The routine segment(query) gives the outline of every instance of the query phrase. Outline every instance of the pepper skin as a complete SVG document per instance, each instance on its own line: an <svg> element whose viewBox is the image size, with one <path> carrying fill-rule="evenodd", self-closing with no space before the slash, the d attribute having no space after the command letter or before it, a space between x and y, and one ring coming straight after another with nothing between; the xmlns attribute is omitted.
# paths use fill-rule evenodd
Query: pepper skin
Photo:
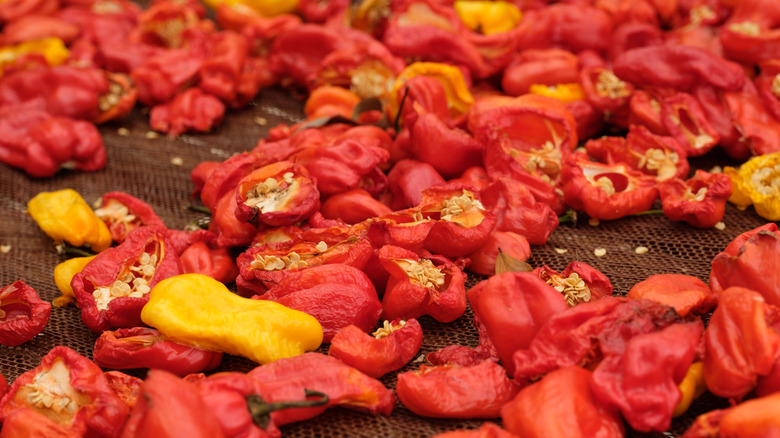
<svg viewBox="0 0 780 438"><path fill-rule="evenodd" d="M99 252L111 246L111 235L105 223L97 217L92 209L84 200L79 193L71 189L64 189L53 192L40 192L27 203L27 212L44 232L57 242L64 241L76 247L88 244L94 252Z"/></svg>
<svg viewBox="0 0 780 438"><path fill-rule="evenodd" d="M606 275L584 262L574 261L569 263L565 269L560 273L546 266L534 269L533 273L543 280L564 296L568 305L572 307L580 303L603 298L612 295L613 287Z"/></svg>
<svg viewBox="0 0 780 438"><path fill-rule="evenodd" d="M175 137L187 131L205 132L218 125L223 119L226 108L224 104L214 96L204 92L200 88L192 87L177 94L169 101L153 106L150 112L150 126L156 131L165 133L171 137Z"/></svg>
<svg viewBox="0 0 780 438"><path fill-rule="evenodd" d="M16 411L30 409L59 425L71 430L80 436L95 436L118 437L128 414L128 409L124 402L115 395L99 367L87 358L64 346L56 346L43 357L39 366L19 376L4 397L0 401L0 421L4 421Z"/></svg>
<svg viewBox="0 0 780 438"><path fill-rule="evenodd" d="M54 299L52 304L56 307L62 307L67 305L76 301L75 293L71 285L72 278L78 273L82 271L87 264L97 256L88 256L86 257L77 257L69 259L57 265L54 269L54 277L55 283L62 294L61 296Z"/></svg>
<svg viewBox="0 0 780 438"><path fill-rule="evenodd" d="M696 277L680 274L655 274L633 285L626 296L630 299L650 299L673 307L683 318L689 314L704 315L713 310L717 303L717 299L708 285Z"/></svg>
<svg viewBox="0 0 780 438"><path fill-rule="evenodd" d="M775 231L764 229L756 229L754 233L744 240L740 238L741 244L735 244L733 249L728 248L714 257L711 263L711 269L709 279L710 286L717 297L726 289L733 286L744 287L756 291L770 304L780 307L780 287L777 280L778 272L778 248L780 248L780 235Z"/></svg>
<svg viewBox="0 0 780 438"><path fill-rule="evenodd" d="M454 365L429 366L421 365L419 370L399 373L396 388L399 400L409 409L416 414L424 417L470 419L477 418L499 418L502 407L516 396L520 388L519 384L508 377L504 368L492 360L485 360L476 365L465 367Z"/></svg>
<svg viewBox="0 0 780 438"><path fill-rule="evenodd" d="M694 176L685 181L675 178L663 182L658 186L664 215L672 221L683 221L697 228L709 228L715 226L723 218L726 203L733 191L733 186L730 177L721 173L709 173L700 169L695 172Z"/></svg>
<svg viewBox="0 0 780 438"><path fill-rule="evenodd" d="M75 430L59 424L32 409L26 408L20 408L7 415L0 430L0 438L21 438L36 437L59 438L78 438L83 436Z"/></svg>
<svg viewBox="0 0 780 438"><path fill-rule="evenodd" d="M260 363L268 363L284 357L296 356L319 347L322 341L322 327L314 317L270 301L245 299L229 291L225 285L207 276L199 274L182 274L162 281L151 291L149 301L140 313L142 321L158 330L170 340L208 350L243 356Z"/></svg>
<svg viewBox="0 0 780 438"><path fill-rule="evenodd" d="M334 357L372 377L377 378L403 367L413 359L420 349L423 337L422 328L415 318L390 320L385 320L384 325L369 335L360 328L354 325L350 325L340 330L332 339L328 354Z"/></svg>
<svg viewBox="0 0 780 438"><path fill-rule="evenodd" d="M205 240L197 240L192 243L181 253L180 258L182 269L182 273L198 273L206 275L226 284L234 282L239 272L229 248L219 247L215 248L216 244L211 244Z"/></svg>
<svg viewBox="0 0 780 438"><path fill-rule="evenodd" d="M0 345L13 346L20 345L30 340L43 331L49 320L52 305L46 301L42 301L35 290L22 280L18 280L13 283L0 289Z"/></svg>
<svg viewBox="0 0 780 438"><path fill-rule="evenodd" d="M468 256L471 262L466 269L479 275L490 276L496 273L496 263L498 258L507 256L519 261L523 261L527 260L531 253L530 245L527 239L521 235L511 231L494 231L489 236L485 244Z"/></svg>
<svg viewBox="0 0 780 438"><path fill-rule="evenodd" d="M157 330L145 327L135 327L110 331L104 331L96 341L93 352L94 361L103 368L118 370L140 368L161 369L182 376L216 368L220 364L223 353L201 350L165 339Z"/></svg>
<svg viewBox="0 0 780 438"><path fill-rule="evenodd" d="M496 218L495 230L500 231L514 232L522 236L532 245L544 245L558 225L558 217L553 209L546 203L537 201L529 188L521 182L505 177L499 177L480 190L481 199L485 208L495 214Z"/></svg>
<svg viewBox="0 0 780 438"><path fill-rule="evenodd" d="M728 166L724 167L724 173L730 177L735 188L729 199L730 202L743 209L753 205L757 214L766 219L772 221L780 220L780 195L775 185L780 175L775 169L780 162L780 151L754 157L740 165L738 169Z"/></svg>
<svg viewBox="0 0 780 438"><path fill-rule="evenodd" d="M104 194L96 204L99 205L95 210L95 214L106 223L112 236L113 241L119 243L123 242L127 235L135 228L146 225L155 226L165 226L164 223L154 211L153 208L143 201L129 194L117 191L113 191Z"/></svg>
<svg viewBox="0 0 780 438"><path fill-rule="evenodd" d="M5 378L1 373L0 375L0 399L2 399L2 398L8 390L9 386Z"/></svg>
<svg viewBox="0 0 780 438"><path fill-rule="evenodd" d="M463 430L455 430L442 433L433 436L430 438L516 438L517 436L507 431L496 424L488 421L485 421L479 429Z"/></svg>
<svg viewBox="0 0 780 438"><path fill-rule="evenodd" d="M343 192L332 195L324 201L320 210L324 217L330 219L339 219L349 224L355 224L371 218L383 216L393 212L389 207L373 197L369 192L360 188L355 188Z"/></svg>

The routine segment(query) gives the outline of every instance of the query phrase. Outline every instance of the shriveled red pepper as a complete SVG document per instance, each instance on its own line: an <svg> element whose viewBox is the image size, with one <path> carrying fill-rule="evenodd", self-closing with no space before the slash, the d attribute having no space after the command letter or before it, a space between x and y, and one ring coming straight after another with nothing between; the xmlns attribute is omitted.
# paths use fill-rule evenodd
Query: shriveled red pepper
<svg viewBox="0 0 780 438"><path fill-rule="evenodd" d="M200 88L191 87L173 96L170 101L156 105L150 110L150 124L153 130L167 133L171 138L188 131L195 131L204 132L219 124L225 115L225 105L214 96L204 92Z"/></svg>
<svg viewBox="0 0 780 438"><path fill-rule="evenodd" d="M2 428L0 428L0 438L23 438L35 436L57 438L77 438L83 436L71 428L59 424L32 409L26 408L21 408L12 412L5 417Z"/></svg>
<svg viewBox="0 0 780 438"><path fill-rule="evenodd" d="M377 378L403 367L413 359L421 347L423 336L422 328L415 318L399 319L391 321L385 320L383 326L369 335L358 326L350 325L341 329L332 339L328 354L361 371L371 377Z"/></svg>
<svg viewBox="0 0 780 438"><path fill-rule="evenodd" d="M161 369L180 376L216 368L222 360L222 353L202 350L168 340L155 329L143 327L135 327L110 331L104 331L97 340L94 347L93 356L96 363L103 368L122 370L122 369L145 368Z"/></svg>
<svg viewBox="0 0 780 438"><path fill-rule="evenodd" d="M705 154L720 142L720 135L710 124L699 102L689 93L679 92L671 96L664 98L661 102L661 115L664 125L671 136L684 146L688 156L699 156Z"/></svg>
<svg viewBox="0 0 780 438"><path fill-rule="evenodd" d="M527 348L541 326L553 315L568 309L566 302L562 295L532 273L506 272L489 278L478 283L467 292L468 300L478 320L484 325L486 334L495 347L504 366L510 374L514 372L513 355L516 350Z"/></svg>
<svg viewBox="0 0 780 438"><path fill-rule="evenodd" d="M64 346L58 346L51 349L42 359L40 365L16 378L8 393L0 401L0 421L4 421L16 411L30 409L59 425L81 436L86 435L113 437L119 436L128 414L128 409L124 402L115 395L99 367L87 358Z"/></svg>
<svg viewBox="0 0 780 438"><path fill-rule="evenodd" d="M529 188L521 182L505 177L499 177L480 190L483 205L488 210L495 213L497 222L494 230L501 231L514 232L526 238L531 245L544 245L552 233L558 226L558 217L553 209L546 203L537 201Z"/></svg>
<svg viewBox="0 0 780 438"><path fill-rule="evenodd" d="M383 267L390 275L382 300L382 318L392 320L399 318L418 318L424 315L428 315L441 322L451 322L462 316L466 309L465 274L455 264L448 262L437 266L432 261L404 248L387 245L379 249L379 260Z"/></svg>
<svg viewBox="0 0 780 438"><path fill-rule="evenodd" d="M780 425L778 421L777 410L780 405L780 392L769 395L748 400L725 409L716 409L699 416L691 426L681 437L688 438L708 438L737 436L742 437L772 437L780 433Z"/></svg>
<svg viewBox="0 0 780 438"><path fill-rule="evenodd" d="M573 261L560 273L545 265L545 266L534 269L533 273L543 280L564 296L568 305L572 307L580 303L611 296L613 287L607 276L591 266L583 262Z"/></svg>
<svg viewBox="0 0 780 438"><path fill-rule="evenodd" d="M711 268L709 280L710 286L716 296L720 296L727 288L735 286L744 287L758 292L769 304L780 305L780 283L775 279L778 275L778 248L780 244L780 235L776 230L760 228L744 233L736 239L722 252L715 256L711 262Z"/></svg>
<svg viewBox="0 0 780 438"><path fill-rule="evenodd" d="M650 299L671 306L683 317L689 314L702 315L706 314L714 309L717 303L717 299L708 285L698 278L689 275L668 273L666 274L655 274L633 285L626 296L630 299Z"/></svg>
<svg viewBox="0 0 780 438"><path fill-rule="evenodd" d="M395 397L393 391L387 388L378 380L368 376L332 356L314 352L309 352L295 357L285 358L255 368L248 373L249 377L258 380L268 391L266 401L271 402L297 400L304 398L303 389L310 389L324 393L330 398L327 407L339 406L375 415L390 415L395 405ZM322 412L325 407L291 409L278 412L273 421L279 426L311 418Z"/></svg>
<svg viewBox="0 0 780 438"><path fill-rule="evenodd" d="M249 245L259 230L256 226L247 222L241 221L236 217L235 212L238 207L235 194L233 191L225 194L220 198L216 200L215 208L212 209L212 218L209 224L209 230L217 234L217 245L221 247L244 246Z"/></svg>
<svg viewBox="0 0 780 438"><path fill-rule="evenodd" d="M0 288L0 345L13 346L20 345L30 340L42 332L48 323L52 306L49 302L41 300L36 291L20 279L10 285Z"/></svg>
<svg viewBox="0 0 780 438"><path fill-rule="evenodd" d="M137 227L146 225L155 226L165 226L164 222L159 217L155 212L152 207L143 201L127 193L118 191L113 191L104 194L100 199L95 211L96 215L106 223L112 236L113 241L120 243L126 238L127 234Z"/></svg>
<svg viewBox="0 0 780 438"><path fill-rule="evenodd" d="M585 212L592 218L603 220L616 219L648 210L658 197L658 192L654 178L632 169L621 163L610 165L590 161L586 153L576 151L570 155L563 168L562 177L564 197L566 203L576 210Z"/></svg>
<svg viewBox="0 0 780 438"><path fill-rule="evenodd" d="M519 384L508 377L504 368L490 359L473 366L463 367L455 365L447 365L435 366L421 365L419 370L399 373L396 388L399 400L414 413L425 417L470 419L475 418L498 418L501 414L501 408L513 399L520 389Z"/></svg>
<svg viewBox="0 0 780 438"><path fill-rule="evenodd" d="M222 247L218 247L216 243L216 235L213 239L207 238L200 240L195 240L181 252L180 259L183 273L200 273L211 277L219 281L227 284L233 282L239 273L235 260L229 248ZM213 232L207 234L213 237Z"/></svg>
<svg viewBox="0 0 780 438"><path fill-rule="evenodd" d="M496 273L496 266L499 258L507 256L520 261L524 261L530 256L531 252L529 242L523 235L510 231L493 231L489 236L486 242L478 249L467 257L472 261L466 268L471 272L486 276L490 276Z"/></svg>
<svg viewBox="0 0 780 438"><path fill-rule="evenodd" d="M463 430L453 430L435 435L430 438L516 438L516 435L509 432L492 422L486 420L479 429Z"/></svg>
<svg viewBox="0 0 780 438"><path fill-rule="evenodd" d="M776 119L766 108L761 98L755 91L746 86L744 91L724 93L725 100L736 125L740 133L749 140L749 147L752 154L757 155L769 154L780 151L778 144L780 140L780 120Z"/></svg>
<svg viewBox="0 0 780 438"><path fill-rule="evenodd" d="M698 169L690 179L684 181L676 178L662 182L658 187L664 215L671 220L678 221L683 221L697 228L709 228L714 226L723 218L726 203L733 191L733 185L728 175L720 173L711 173Z"/></svg>
<svg viewBox="0 0 780 438"><path fill-rule="evenodd" d="M542 49L529 49L518 52L504 70L501 79L502 88L507 95L518 96L528 93L532 85L537 84L552 86L559 84L579 82L577 56L566 50L555 48L546 48Z"/></svg>
<svg viewBox="0 0 780 438"><path fill-rule="evenodd" d="M140 378L123 373L119 371L108 371L103 373L109 385L117 396L132 410L136 403L140 394L140 389L143 382Z"/></svg>
<svg viewBox="0 0 780 438"><path fill-rule="evenodd" d="M5 378L1 373L0 375L0 399L2 399L2 398L8 390L9 386Z"/></svg>
<svg viewBox="0 0 780 438"><path fill-rule="evenodd" d="M477 141L472 135L462 129L450 127L433 113L426 113L420 115L414 123L411 133L411 151L415 158L430 164L445 178L450 178L458 176L469 167L481 164L484 146Z"/></svg>
<svg viewBox="0 0 780 438"><path fill-rule="evenodd" d="M257 169L240 180L235 189L237 206L236 216L239 220L250 222L259 222L272 226L278 226L291 225L307 218L320 207L320 194L316 187L316 179L310 176L306 168L301 167L290 161L279 161Z"/></svg>
<svg viewBox="0 0 780 438"><path fill-rule="evenodd" d="M444 185L446 181L435 169L432 165L413 159L404 159L395 163L388 173L388 180L389 188L392 194L392 200L388 206L393 210L397 210L417 206L422 199L422 191L427 188L440 185Z"/></svg>
<svg viewBox="0 0 780 438"><path fill-rule="evenodd" d="M375 327L382 309L376 290L368 277L359 269L345 264L331 263L291 271L266 292L253 298L274 301L287 307L304 312L316 318L322 326L324 342L329 342L342 329L350 325L358 326L364 333Z"/></svg>
<svg viewBox="0 0 780 438"><path fill-rule="evenodd" d="M368 192L360 188L355 188L339 193L335 194L329 197L322 203L321 212L323 216L329 219L339 219L349 224L355 224L368 219L381 216L392 213L390 208L375 198Z"/></svg>
<svg viewBox="0 0 780 438"><path fill-rule="evenodd" d="M182 273L181 264L177 253L168 243L165 233L165 228L148 226L138 228L130 233L122 244L103 251L74 276L71 282L82 316L82 320L89 329L97 333L113 328L120 328L141 326L140 314L141 310L148 300L151 288L161 280Z"/></svg>
<svg viewBox="0 0 780 438"><path fill-rule="evenodd" d="M580 69L579 79L586 97L589 102L597 109L605 114L611 122L617 125L625 125L628 117L629 105L630 100L635 88L631 83L627 83L616 76L612 71L605 67L599 66L591 66Z"/></svg>
<svg viewBox="0 0 780 438"><path fill-rule="evenodd" d="M724 55L738 62L749 64L756 64L763 61L780 58L778 47L780 40L780 30L777 25L780 18L780 11L775 3L765 0L747 0L749 1L734 2L734 8L728 19L720 29L720 41L723 47Z"/></svg>
<svg viewBox="0 0 780 438"><path fill-rule="evenodd" d="M501 415L505 428L518 436L533 438L540 438L557 435L563 432L566 436L574 438L598 437L611 438L623 437L625 432L623 422L617 411L598 402L595 398L590 388L592 373L586 369L576 366L566 366L548 374L539 381L522 389L515 398L502 408Z"/></svg>

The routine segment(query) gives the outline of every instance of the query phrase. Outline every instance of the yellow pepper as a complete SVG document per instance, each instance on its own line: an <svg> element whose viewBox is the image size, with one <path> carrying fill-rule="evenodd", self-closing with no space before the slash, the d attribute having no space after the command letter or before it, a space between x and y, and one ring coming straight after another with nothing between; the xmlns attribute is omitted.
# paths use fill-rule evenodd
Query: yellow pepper
<svg viewBox="0 0 780 438"><path fill-rule="evenodd" d="M683 380L678 386L682 395L681 399L678 403L673 412L673 417L677 417L683 414L690 406L693 400L705 392L707 388L704 380L703 371L703 362L694 362L689 368Z"/></svg>
<svg viewBox="0 0 780 438"><path fill-rule="evenodd" d="M226 4L229 6L236 4L242 4L248 6L262 15L267 16L276 16L281 14L294 12L298 5L298 0L204 0L204 3L211 8L216 10L220 4Z"/></svg>
<svg viewBox="0 0 780 438"><path fill-rule="evenodd" d="M70 54L68 49L62 40L58 38L50 37L37 40L26 41L15 45L0 47L0 77L2 77L5 66L13 64L20 56L29 53L36 53L41 54L49 65L54 66L59 65L66 61Z"/></svg>
<svg viewBox="0 0 780 438"><path fill-rule="evenodd" d="M141 312L142 321L160 331L166 338L203 349L217 351L245 357L261 364L269 363L281 358L296 356L319 348L323 338L322 326L315 318L307 314L284 306L273 301L248 299L232 293L224 284L210 277L199 274L183 274L166 279L158 283L150 292L150 299Z"/></svg>
<svg viewBox="0 0 780 438"><path fill-rule="evenodd" d="M99 252L109 247L112 242L110 232L105 224L95 213L78 192L72 189L65 189L53 192L41 192L30 200L27 205L27 212L35 221L44 232L58 243L64 241L76 247L87 245L95 252Z"/></svg>
<svg viewBox="0 0 780 438"><path fill-rule="evenodd" d="M729 200L739 208L744 209L752 204L758 215L771 221L780 221L780 151L754 157L744 163L737 169L730 167L724 167L724 173L730 177L734 186L734 190Z"/></svg>
<svg viewBox="0 0 780 438"><path fill-rule="evenodd" d="M53 300L53 305L57 307L63 307L75 301L75 294L71 285L71 281L75 274L81 272L84 268L95 256L89 256L85 257L77 257L69 259L57 265L54 269L54 279L56 284L62 295Z"/></svg>
<svg viewBox="0 0 780 438"><path fill-rule="evenodd" d="M443 85L446 91L448 106L453 117L465 114L474 102L474 98L469 90L465 79L461 71L458 67L440 63L426 62L416 62L407 66L396 78L388 102L388 113L393 121L396 116L400 106L399 97L399 92L405 85L406 81L416 76L427 76L439 80Z"/></svg>
<svg viewBox="0 0 780 438"><path fill-rule="evenodd" d="M585 96L584 91L581 85L577 83L564 83L551 86L540 84L532 84L529 89L530 94L536 94L557 99L565 103L569 103L578 100L584 100Z"/></svg>
<svg viewBox="0 0 780 438"><path fill-rule="evenodd" d="M512 3L505 1L479 1L457 0L454 4L454 9L466 26L472 30L487 35L504 32L514 29L518 24L522 17L522 13L519 8Z"/></svg>

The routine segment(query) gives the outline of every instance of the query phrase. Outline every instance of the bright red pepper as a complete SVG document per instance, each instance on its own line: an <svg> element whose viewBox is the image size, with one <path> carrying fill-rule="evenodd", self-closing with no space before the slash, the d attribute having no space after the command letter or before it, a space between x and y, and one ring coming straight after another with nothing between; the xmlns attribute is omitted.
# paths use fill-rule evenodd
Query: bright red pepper
<svg viewBox="0 0 780 438"><path fill-rule="evenodd" d="M396 388L399 400L414 413L425 417L444 418L496 418L500 416L502 407L513 399L520 389L519 385L508 377L504 368L490 359L473 366L463 367L455 365L428 366L422 364L418 370L399 373Z"/></svg>
<svg viewBox="0 0 780 438"><path fill-rule="evenodd" d="M695 88L691 93L697 100L707 122L720 138L719 144L733 160L743 161L749 158L752 153L750 148L752 141L750 136L745 136L740 130L725 95L731 93L725 92L715 87L703 85ZM760 133L757 138L764 137Z"/></svg>
<svg viewBox="0 0 780 438"><path fill-rule="evenodd" d="M451 322L462 316L466 309L465 275L460 268L451 262L435 265L431 260L424 258L413 252L400 247L386 245L379 250L379 260L383 267L390 275L382 300L382 318L390 320L401 318L418 318L424 315L428 315L441 322Z"/></svg>
<svg viewBox="0 0 780 438"><path fill-rule="evenodd" d="M90 330L99 333L109 329L141 326L140 313L147 301L152 287L163 279L182 273L181 264L177 253L168 242L164 228L148 226L138 228L131 232L122 244L103 251L85 266L83 270L75 275L71 281L84 323Z"/></svg>
<svg viewBox="0 0 780 438"><path fill-rule="evenodd" d="M504 70L501 79L501 86L505 93L511 96L520 96L528 93L531 85L540 84L551 86L567 83L579 82L577 59L576 55L566 50L554 48L546 48L544 49L531 49L518 52Z"/></svg>
<svg viewBox="0 0 780 438"><path fill-rule="evenodd" d="M455 430L434 435L432 438L516 438L516 435L509 432L494 423L485 421L479 429L465 430Z"/></svg>
<svg viewBox="0 0 780 438"><path fill-rule="evenodd" d="M129 232L138 227L146 225L155 226L166 226L155 212L152 207L143 201L129 194L118 191L113 191L104 194L100 199L99 204L95 212L106 224L111 232L112 240L118 243L123 242Z"/></svg>
<svg viewBox="0 0 780 438"><path fill-rule="evenodd" d="M735 123L743 137L747 137L749 148L753 155L761 155L780 151L780 120L776 119L765 106L761 98L755 91L746 87L742 91L724 93L725 100Z"/></svg>
<svg viewBox="0 0 780 438"><path fill-rule="evenodd" d="M673 307L683 318L689 314L704 315L713 310L717 303L717 299L706 283L696 277L680 274L655 274L633 285L626 296L630 299L650 299Z"/></svg>
<svg viewBox="0 0 780 438"><path fill-rule="evenodd" d="M415 318L404 319L397 319L390 321L385 320L383 327L368 335L362 328L352 325L342 328L332 339L328 354L361 371L370 377L379 378L408 364L419 352L423 338L423 330Z"/></svg>
<svg viewBox="0 0 780 438"><path fill-rule="evenodd" d="M141 64L132 69L130 74L138 90L138 99L141 103L151 106L171 101L176 95L185 89L187 84L194 80L203 63L205 55L194 50L180 49L172 49L157 52L143 60ZM217 99L212 97L217 104L222 105Z"/></svg>
<svg viewBox="0 0 780 438"><path fill-rule="evenodd" d="M757 64L763 61L780 58L780 50L777 45L780 41L780 30L778 26L780 19L780 9L775 2L764 0L748 0L734 3L734 10L720 29L720 42L722 43L724 55L730 59L747 64Z"/></svg>
<svg viewBox="0 0 780 438"><path fill-rule="evenodd" d="M773 115L776 120L780 120L780 60L769 60L760 64L760 74L754 80L757 91L767 110Z"/></svg>
<svg viewBox="0 0 780 438"><path fill-rule="evenodd" d="M661 100L661 116L668 133L684 146L688 156L697 156L704 155L720 142L720 135L710 124L699 102L690 93L678 92Z"/></svg>
<svg viewBox="0 0 780 438"><path fill-rule="evenodd" d="M388 206L393 210L397 210L417 206L422 200L422 191L427 188L446 184L445 180L436 170L432 165L412 159L404 159L396 162L388 173L388 180L389 188L392 194L392 200Z"/></svg>
<svg viewBox="0 0 780 438"><path fill-rule="evenodd" d="M424 218L418 209L412 208L394 212L366 220L362 225L367 228L367 235L375 249L386 245L395 245L416 252L421 251L430 230L434 226L434 221Z"/></svg>
<svg viewBox="0 0 780 438"><path fill-rule="evenodd" d="M143 382L140 378L128 375L119 371L109 371L104 372L104 376L115 394L132 410L136 403L140 394L140 389Z"/></svg>
<svg viewBox="0 0 780 438"><path fill-rule="evenodd" d="M656 135L664 136L668 136L668 131L661 116L661 97L643 89L636 89L629 102L629 114L628 122L630 126L643 126Z"/></svg>
<svg viewBox="0 0 780 438"><path fill-rule="evenodd" d="M752 232L750 236L743 240L744 234L733 241L725 250L714 257L711 263L711 267L709 284L716 296L720 296L727 288L735 286L744 287L758 292L769 304L780 305L780 284L777 279L778 273L778 253L780 245L780 236L777 231L761 227Z"/></svg>
<svg viewBox="0 0 780 438"><path fill-rule="evenodd" d="M714 226L723 218L726 203L733 191L733 186L729 176L721 173L710 173L698 169L692 178L684 181L676 178L665 181L658 186L664 215L672 221L682 221L699 228L709 228Z"/></svg>
<svg viewBox="0 0 780 438"><path fill-rule="evenodd" d="M9 386L5 378L1 373L0 375L0 399L2 399L2 398L8 390Z"/></svg>
<svg viewBox="0 0 780 438"><path fill-rule="evenodd" d="M545 265L545 266L534 269L533 273L543 280L564 296L568 305L572 307L580 303L612 296L613 287L607 276L584 262L574 261L569 263L565 269L559 273Z"/></svg>
<svg viewBox="0 0 780 438"><path fill-rule="evenodd" d="M566 302L562 295L532 273L506 272L489 278L478 283L467 292L468 300L478 320L484 325L487 336L495 347L504 366L510 374L514 372L514 364L512 358L515 351L527 348L541 326L553 315L568 309Z"/></svg>
<svg viewBox="0 0 780 438"><path fill-rule="evenodd" d="M18 280L10 285L0 288L0 345L17 346L29 341L42 332L48 323L51 311L51 304L40 299L36 291L23 280ZM0 382L1 388L4 382Z"/></svg>
<svg viewBox="0 0 780 438"><path fill-rule="evenodd" d="M603 405L596 400L590 388L592 372L577 366L566 366L548 374L539 381L522 389L516 397L502 408L501 415L506 429L520 437L539 438L554 436L564 433L567 437L576 438L596 437L611 438L624 437L624 423L615 410Z"/></svg>
<svg viewBox="0 0 780 438"><path fill-rule="evenodd" d="M171 137L175 137L187 131L195 131L204 132L219 124L225 115L225 105L212 95L204 92L200 88L191 87L173 96L170 101L153 106L150 112L150 124L153 130L166 133Z"/></svg>
<svg viewBox="0 0 780 438"><path fill-rule="evenodd" d="M99 367L87 358L64 346L56 346L42 359L40 365L18 377L4 397L0 401L0 421L5 421L14 411L30 409L59 425L78 434L111 437L118 437L127 418L128 408L114 393Z"/></svg>
<svg viewBox="0 0 780 438"><path fill-rule="evenodd" d="M620 80L612 71L605 67L599 66L584 67L580 72L579 81L581 84L587 100L597 109L605 114L611 123L622 126L625 126L627 122L630 100L635 88L632 84Z"/></svg>
<svg viewBox="0 0 780 438"><path fill-rule="evenodd" d="M411 132L411 152L416 159L431 164L437 172L445 178L450 178L458 176L469 167L481 164L484 145L479 143L467 132L461 129L451 127L433 113L425 113L420 115L414 123Z"/></svg>
<svg viewBox="0 0 780 438"><path fill-rule="evenodd" d="M332 219L339 219L349 224L355 224L368 219L381 216L392 213L389 207L373 197L369 192L359 188L354 188L344 192L338 193L329 197L323 202L321 212L325 218Z"/></svg>
<svg viewBox="0 0 780 438"><path fill-rule="evenodd" d="M197 240L192 243L181 253L180 258L183 273L200 273L211 277L219 281L227 284L233 282L239 273L238 268L232 255L229 248L220 247L216 247L216 237L213 242L204 240Z"/></svg>
<svg viewBox="0 0 780 438"><path fill-rule="evenodd" d="M506 177L498 177L479 191L484 207L496 216L496 222L495 230L517 233L527 239L528 243L535 245L544 245L552 233L558 226L558 217L553 209L546 203L537 201L529 188L521 182Z"/></svg>
<svg viewBox="0 0 780 438"><path fill-rule="evenodd" d="M217 245L221 247L244 246L249 245L259 230L256 226L248 222L241 221L236 217L235 212L238 207L235 193L231 191L218 199L215 208L211 209L212 213L212 217L209 223L209 230L217 234Z"/></svg>
<svg viewBox="0 0 780 438"><path fill-rule="evenodd" d="M136 327L111 331L104 331L97 340L94 347L93 356L96 363L103 368L114 369L152 368L164 370L180 376L216 368L222 360L222 353L202 350L167 340L155 329L143 327Z"/></svg>
<svg viewBox="0 0 780 438"><path fill-rule="evenodd" d="M0 430L0 438L25 438L30 437L65 438L77 438L82 436L80 433L68 427L59 424L32 409L24 408L20 408L7 415Z"/></svg>
<svg viewBox="0 0 780 438"><path fill-rule="evenodd" d="M54 0L21 0L19 1L12 1L4 2L0 8L0 23L4 24L30 14L34 14L49 15L55 13L59 7L59 2Z"/></svg>
<svg viewBox="0 0 780 438"><path fill-rule="evenodd" d="M497 350L488 336L486 326L480 320L476 316L473 321L476 327L479 338L477 347L468 347L456 344L452 344L426 355L426 361L433 365L441 365L452 364L464 366L470 366L475 365L487 359L497 362L500 360Z"/></svg>
<svg viewBox="0 0 780 438"><path fill-rule="evenodd" d="M486 276L490 276L496 273L497 258L507 256L520 261L524 261L530 256L531 252L529 242L523 235L510 231L493 231L489 236L486 242L474 252L468 255L471 262L467 267L469 271Z"/></svg>

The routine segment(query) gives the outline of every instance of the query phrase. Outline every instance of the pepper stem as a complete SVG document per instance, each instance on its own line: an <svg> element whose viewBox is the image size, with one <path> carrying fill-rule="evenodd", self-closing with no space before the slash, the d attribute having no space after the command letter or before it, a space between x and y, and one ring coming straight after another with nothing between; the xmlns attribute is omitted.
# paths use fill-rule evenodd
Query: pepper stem
<svg viewBox="0 0 780 438"><path fill-rule="evenodd" d="M207 207L198 205L192 205L192 204L187 207L191 210L198 212L207 214L211 214L211 212Z"/></svg>
<svg viewBox="0 0 780 438"><path fill-rule="evenodd" d="M275 411L292 408L304 408L328 405L330 399L327 394L315 390L304 389L305 397L318 397L317 399L311 400L282 401L280 402L267 403L260 395L256 394L251 395L246 398L248 408L255 424L259 427L265 430L270 423L271 419L270 414Z"/></svg>
<svg viewBox="0 0 780 438"><path fill-rule="evenodd" d="M634 216L650 215L657 214L663 214L663 210L659 209L654 209L656 210L648 210L634 214Z"/></svg>

